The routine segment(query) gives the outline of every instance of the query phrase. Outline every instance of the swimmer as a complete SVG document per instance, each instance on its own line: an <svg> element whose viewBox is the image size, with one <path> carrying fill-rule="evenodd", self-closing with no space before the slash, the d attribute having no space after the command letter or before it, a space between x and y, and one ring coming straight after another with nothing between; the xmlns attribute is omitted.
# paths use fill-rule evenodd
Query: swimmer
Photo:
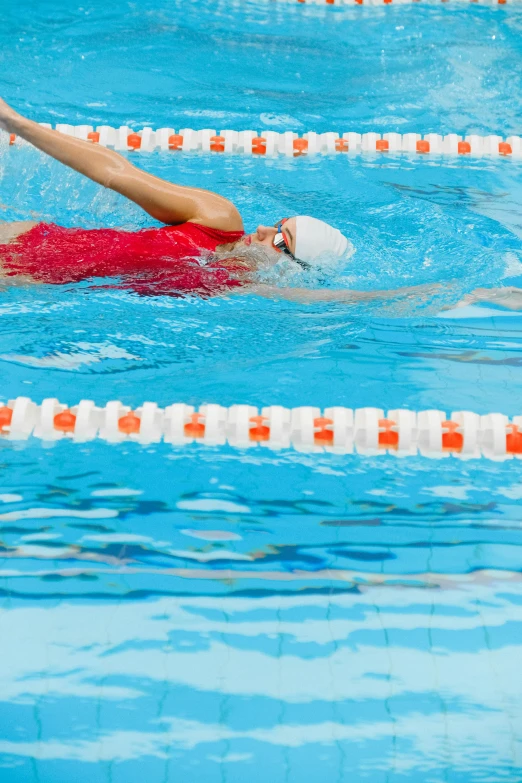
<svg viewBox="0 0 522 783"><path fill-rule="evenodd" d="M282 287L259 284L254 273L262 264L274 264L280 259L301 268L309 268L323 258L341 260L351 245L339 230L320 220L307 216L281 218L273 226L260 225L254 233L246 234L239 211L229 200L211 191L174 184L141 170L115 151L44 128L20 114L0 98L0 129L24 139L43 152L99 184L128 198L165 226L132 232L116 229L81 229L28 221L0 223L0 278L23 282L65 284L95 277L122 277L125 286L141 293L179 295L190 293L208 296L242 291L303 302L345 301L353 302L393 298L433 292L434 286L416 286L395 291L362 291ZM201 264L194 259L218 254L218 259Z"/></svg>

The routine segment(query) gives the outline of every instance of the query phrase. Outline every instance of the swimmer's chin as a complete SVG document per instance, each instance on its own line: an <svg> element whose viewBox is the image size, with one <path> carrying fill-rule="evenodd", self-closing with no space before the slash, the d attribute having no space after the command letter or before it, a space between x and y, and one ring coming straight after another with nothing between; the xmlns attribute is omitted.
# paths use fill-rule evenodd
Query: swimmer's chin
<svg viewBox="0 0 522 783"><path fill-rule="evenodd" d="M223 245L217 248L216 254L222 262L228 259L235 259L244 262L251 270L264 269L275 266L279 260L279 254L260 244L246 244L242 239L237 242L229 245Z"/></svg>
<svg viewBox="0 0 522 783"><path fill-rule="evenodd" d="M244 248L252 246L252 235L246 234L240 239L233 242L217 246L217 252L219 253L234 250L238 251L242 248Z"/></svg>

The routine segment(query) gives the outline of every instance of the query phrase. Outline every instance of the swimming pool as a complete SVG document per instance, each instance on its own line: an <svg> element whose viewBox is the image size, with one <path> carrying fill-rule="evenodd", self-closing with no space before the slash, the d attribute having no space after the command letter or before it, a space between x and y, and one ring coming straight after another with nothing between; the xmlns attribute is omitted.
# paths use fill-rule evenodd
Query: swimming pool
<svg viewBox="0 0 522 783"><path fill-rule="evenodd" d="M176 781L340 781L461 783L517 780L521 772L521 698L520 463L338 455L216 447L59 442L52 447L32 438L23 446L0 440L3 473L0 493L2 637L0 767L4 783ZM296 211L337 222L358 249L347 266L275 279L290 284L369 289L442 282L444 286L426 302L304 305L245 296L206 300L141 297L97 281L64 287L7 288L0 297L2 399L58 397L65 402L121 400L134 408L148 398L158 403L296 405L462 410L519 414L522 315L495 306L446 309L475 286L521 285L522 164L504 159L343 156L293 159L138 153L140 165L161 176L218 190L238 203L248 228ZM518 134L522 72L521 9L454 4L360 8L256 3L85 2L23 0L2 10L0 94L41 122L266 130ZM134 227L151 224L137 209L26 147L10 148L4 137L0 151L0 201L5 219L41 218L69 225Z"/></svg>

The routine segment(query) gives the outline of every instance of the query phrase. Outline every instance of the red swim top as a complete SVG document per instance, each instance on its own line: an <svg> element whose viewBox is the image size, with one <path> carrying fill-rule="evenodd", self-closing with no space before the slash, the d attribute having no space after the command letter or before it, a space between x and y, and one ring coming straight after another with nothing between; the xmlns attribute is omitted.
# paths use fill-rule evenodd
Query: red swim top
<svg viewBox="0 0 522 783"><path fill-rule="evenodd" d="M123 277L122 286L144 294L166 294L174 296L188 293L208 296L243 284L234 273L234 264L229 262L226 267L218 261L202 262L201 256L215 251L218 246L237 241L243 236L243 232L226 232L193 223L146 229L134 232L112 229L90 229L66 228L53 224L40 223L7 245L0 245L0 262L6 275L28 275L41 283L56 284L71 283L94 277Z"/></svg>

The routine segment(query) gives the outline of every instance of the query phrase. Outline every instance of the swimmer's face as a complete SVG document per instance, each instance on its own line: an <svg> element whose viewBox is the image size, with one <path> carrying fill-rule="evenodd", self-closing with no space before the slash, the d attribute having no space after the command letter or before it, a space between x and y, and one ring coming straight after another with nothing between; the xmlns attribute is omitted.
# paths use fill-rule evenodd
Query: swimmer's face
<svg viewBox="0 0 522 783"><path fill-rule="evenodd" d="M240 242L248 246L253 245L259 245L271 248L274 252L281 253L274 245L273 240L278 232L277 225L271 226L259 225L257 229L254 233L245 236ZM288 248L292 254L294 254L295 246L296 217L286 219L281 229Z"/></svg>

